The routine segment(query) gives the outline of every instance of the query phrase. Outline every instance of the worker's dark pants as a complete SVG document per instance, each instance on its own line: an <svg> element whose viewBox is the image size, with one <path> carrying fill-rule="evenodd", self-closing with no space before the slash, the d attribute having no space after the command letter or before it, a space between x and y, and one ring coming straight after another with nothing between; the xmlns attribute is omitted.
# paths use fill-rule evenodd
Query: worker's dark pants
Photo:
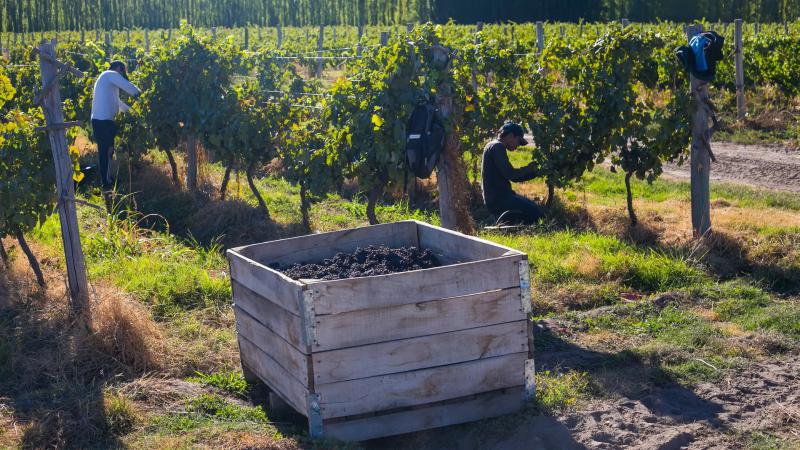
<svg viewBox="0 0 800 450"><path fill-rule="evenodd" d="M544 209L533 201L517 194L511 194L495 200L487 204L487 208L497 217L506 211L516 211L525 217L525 223L534 224L544 217L545 213Z"/></svg>
<svg viewBox="0 0 800 450"><path fill-rule="evenodd" d="M109 190L113 187L113 181L111 175L111 154L117 130L116 125L113 120L98 120L92 119L92 126L94 137L98 147L99 167L99 171L101 184L104 191Z"/></svg>

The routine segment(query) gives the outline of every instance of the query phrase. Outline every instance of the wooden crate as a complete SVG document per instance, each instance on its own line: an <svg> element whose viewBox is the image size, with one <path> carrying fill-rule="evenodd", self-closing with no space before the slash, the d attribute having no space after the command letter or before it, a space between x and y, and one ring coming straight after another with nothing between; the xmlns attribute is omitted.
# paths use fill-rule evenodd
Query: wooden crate
<svg viewBox="0 0 800 450"><path fill-rule="evenodd" d="M517 411L534 391L528 261L524 253L486 241L416 221L405 221L280 240L228 250L241 361L246 374L255 375L290 406L308 418L311 436L357 441L471 421ZM414 246L432 250L445 266L401 273L330 281L294 280L267 266L273 263L313 262L374 243L391 247Z"/></svg>

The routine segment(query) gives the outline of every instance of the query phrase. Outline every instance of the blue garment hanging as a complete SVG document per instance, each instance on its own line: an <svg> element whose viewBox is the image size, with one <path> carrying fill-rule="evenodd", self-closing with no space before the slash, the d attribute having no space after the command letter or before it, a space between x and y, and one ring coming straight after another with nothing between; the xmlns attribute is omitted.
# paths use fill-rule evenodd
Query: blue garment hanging
<svg viewBox="0 0 800 450"><path fill-rule="evenodd" d="M694 54L695 58L695 69L699 72L704 72L709 69L706 60L705 52L705 48L709 40L701 34L698 34L691 39L689 44Z"/></svg>

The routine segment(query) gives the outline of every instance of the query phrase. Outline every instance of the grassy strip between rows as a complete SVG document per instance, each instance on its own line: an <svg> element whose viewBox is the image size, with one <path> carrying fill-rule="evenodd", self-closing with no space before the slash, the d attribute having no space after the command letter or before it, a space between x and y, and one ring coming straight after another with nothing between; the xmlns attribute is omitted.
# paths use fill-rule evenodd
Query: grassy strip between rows
<svg viewBox="0 0 800 450"><path fill-rule="evenodd" d="M514 235L483 233L482 237L526 252L529 256L537 310L541 317L562 320L581 337L609 335L623 343L623 350L610 353L610 362L642 362L659 370L649 371L651 382L676 382L689 384L717 378L725 369L744 366L751 357L795 350L800 339L800 308L796 300L771 294L760 280L743 276L723 282L700 261L685 252L637 245L624 239L594 231L540 229L534 232ZM110 283L150 306L153 316L176 334L180 343L217 348L235 343L231 322L206 319L206 310L226 314L231 298L226 262L219 241L201 245L196 239L138 227L141 216L111 218L82 205L79 214L90 279ZM211 393L187 398L183 412L139 416L123 395L106 394L107 419L113 432L122 435L132 433L130 438L142 445L155 444L166 436L183 436L183 444L199 443L215 432L263 432L270 428L271 438L281 439L262 408L239 405L228 398ZM603 394L597 374L590 370L541 371L537 376L538 389L535 410L552 415L574 408L582 398ZM317 230L330 230L366 224L365 203L331 195L314 203L312 221ZM775 208L791 211L800 211L800 196L716 184L711 195L747 208ZM299 199L296 188L281 180L266 178L257 181L277 222L287 224L297 220ZM247 388L240 373L221 366L203 373L186 367L187 379L234 397L243 397ZM621 199L625 192L619 176L599 169L583 179L580 188L609 202ZM653 184L634 183L636 195L651 202L688 199L688 183L658 180ZM34 240L53 257L60 252L60 227L54 215L33 233ZM436 212L410 210L406 203L378 207L378 216L385 221L413 218L438 223ZM777 226L756 230L761 236L784 235L792 231ZM776 438L768 433L750 436L755 448ZM249 192L233 183L232 191L250 205L253 201ZM163 209L163 216L175 215L168 200L150 206ZM537 340L537 351L547 352L554 343L546 338ZM740 337L756 335L757 340L742 345ZM564 194L568 199L580 192L573 188Z"/></svg>

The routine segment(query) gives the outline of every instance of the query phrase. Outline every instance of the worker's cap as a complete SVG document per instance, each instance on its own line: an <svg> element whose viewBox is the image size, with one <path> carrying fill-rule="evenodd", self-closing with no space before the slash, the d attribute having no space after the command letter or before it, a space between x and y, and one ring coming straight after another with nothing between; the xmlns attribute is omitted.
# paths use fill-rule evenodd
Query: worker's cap
<svg viewBox="0 0 800 450"><path fill-rule="evenodd" d="M111 62L109 66L109 70L111 70L120 71L123 76L127 79L127 70L126 66L124 62L119 60L116 60Z"/></svg>
<svg viewBox="0 0 800 450"><path fill-rule="evenodd" d="M524 137L524 131L521 125L511 121L508 121L503 125L499 131L499 134L501 137L511 133L521 138L520 145L524 146L528 145L528 141Z"/></svg>

